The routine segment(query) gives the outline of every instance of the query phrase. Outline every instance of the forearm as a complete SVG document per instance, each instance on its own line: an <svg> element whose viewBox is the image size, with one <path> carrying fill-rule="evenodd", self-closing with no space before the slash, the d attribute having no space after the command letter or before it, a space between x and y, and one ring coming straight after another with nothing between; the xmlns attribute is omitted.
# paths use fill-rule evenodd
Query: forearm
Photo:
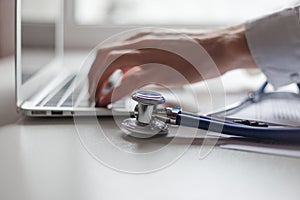
<svg viewBox="0 0 300 200"><path fill-rule="evenodd" d="M221 74L233 69L242 68L255 68L256 65L251 55L247 42L245 34L245 27L242 23L242 25L234 26L222 29L201 33L195 38L205 49L214 61L216 64Z"/></svg>

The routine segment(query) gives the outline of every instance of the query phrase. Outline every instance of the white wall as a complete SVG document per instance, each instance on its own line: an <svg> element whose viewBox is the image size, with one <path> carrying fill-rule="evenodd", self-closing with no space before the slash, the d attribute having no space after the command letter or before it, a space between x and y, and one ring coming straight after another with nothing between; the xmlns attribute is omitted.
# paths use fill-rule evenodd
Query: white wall
<svg viewBox="0 0 300 200"><path fill-rule="evenodd" d="M59 7L61 4L59 3L63 0L22 0L22 18L27 22L55 22L55 21L59 15L59 11L60 11Z"/></svg>

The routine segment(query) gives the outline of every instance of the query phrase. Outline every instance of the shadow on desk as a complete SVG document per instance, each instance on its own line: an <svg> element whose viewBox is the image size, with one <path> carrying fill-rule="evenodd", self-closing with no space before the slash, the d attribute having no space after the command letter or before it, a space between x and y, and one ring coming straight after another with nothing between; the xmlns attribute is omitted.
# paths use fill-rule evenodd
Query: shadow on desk
<svg viewBox="0 0 300 200"><path fill-rule="evenodd" d="M238 137L229 137L221 134L221 137L217 138L213 136L207 136L200 134L193 138L180 136L173 136L171 133L167 136L159 136L146 139L141 139L135 138L124 133L118 126L112 117L98 117L98 122L105 126L110 127L110 132L109 136L114 140L120 141L124 143L130 144L144 148L154 145L164 146L170 144L178 146L188 146L186 145L197 146L215 144L216 147L228 149L232 150L236 150L268 154L284 156L295 157L300 158L300 143L298 142L290 143L277 141L265 140L261 140ZM73 117L63 118L29 118L25 117L17 122L18 124L24 126L50 126L48 125L62 126L66 125L70 126L75 127L75 123ZM87 125L89 124L91 117L83 117ZM187 133L191 130L187 127L186 131Z"/></svg>

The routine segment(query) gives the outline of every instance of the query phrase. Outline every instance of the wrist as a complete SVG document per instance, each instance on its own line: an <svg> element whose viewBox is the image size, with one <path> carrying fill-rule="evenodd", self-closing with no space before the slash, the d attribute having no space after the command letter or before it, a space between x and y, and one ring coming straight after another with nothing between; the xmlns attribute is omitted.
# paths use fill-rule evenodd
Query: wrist
<svg viewBox="0 0 300 200"><path fill-rule="evenodd" d="M237 25L239 26L234 26L223 29L212 31L214 32L201 33L196 39L200 45L202 45L214 61L218 68L221 74L223 74L228 71L235 69L242 68L252 68L257 67L251 55L247 42L245 34L245 25Z"/></svg>
<svg viewBox="0 0 300 200"><path fill-rule="evenodd" d="M245 28L244 24L236 26L229 28L228 28L227 32L224 36L224 41L227 48L227 54L225 54L228 67L228 70L231 70L241 68L255 68L257 67L253 58L250 51L247 41L245 33Z"/></svg>

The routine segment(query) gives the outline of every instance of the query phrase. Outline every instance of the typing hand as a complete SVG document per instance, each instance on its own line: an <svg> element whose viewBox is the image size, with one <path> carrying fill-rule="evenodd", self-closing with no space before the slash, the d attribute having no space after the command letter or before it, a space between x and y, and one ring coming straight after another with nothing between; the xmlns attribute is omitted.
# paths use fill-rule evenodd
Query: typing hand
<svg viewBox="0 0 300 200"><path fill-rule="evenodd" d="M126 40L121 41L99 49L95 60L89 72L90 92L91 97L94 98L98 106L104 106L125 96L137 89L148 84L158 84L163 86L180 85L197 82L206 79L215 77L231 69L241 67L246 63L250 67L255 66L250 55L244 35L244 26L239 26L226 29L206 32L194 32L188 31L184 32L152 31L138 33ZM116 70L120 70L123 74L120 84L115 85L111 85L111 76Z"/></svg>

